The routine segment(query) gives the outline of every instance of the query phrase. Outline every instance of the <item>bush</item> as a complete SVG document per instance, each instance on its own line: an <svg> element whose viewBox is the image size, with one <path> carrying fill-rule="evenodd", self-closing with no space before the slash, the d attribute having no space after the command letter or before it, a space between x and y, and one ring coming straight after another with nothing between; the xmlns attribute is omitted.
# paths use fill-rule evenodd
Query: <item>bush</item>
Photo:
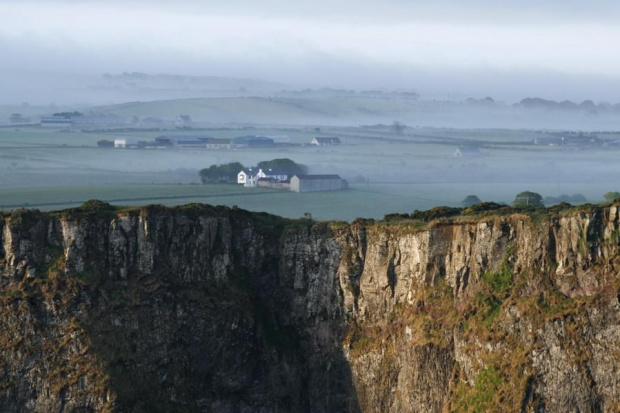
<svg viewBox="0 0 620 413"><path fill-rule="evenodd" d="M462 211L462 215L468 215L475 214L488 211L495 211L503 209L506 210L511 210L512 208L506 205L500 204L493 202L482 202L471 206L467 208Z"/></svg>
<svg viewBox="0 0 620 413"><path fill-rule="evenodd" d="M262 161L257 164L257 167L266 170L270 169L283 171L290 175L300 175L307 174L307 166L300 164L298 164L290 159L286 158L279 158L268 161Z"/></svg>
<svg viewBox="0 0 620 413"><path fill-rule="evenodd" d="M410 216L411 219L415 219L424 221L428 222L436 219L454 216L461 214L462 208L450 207L443 206L439 206L431 209L427 211L421 211L415 210Z"/></svg>

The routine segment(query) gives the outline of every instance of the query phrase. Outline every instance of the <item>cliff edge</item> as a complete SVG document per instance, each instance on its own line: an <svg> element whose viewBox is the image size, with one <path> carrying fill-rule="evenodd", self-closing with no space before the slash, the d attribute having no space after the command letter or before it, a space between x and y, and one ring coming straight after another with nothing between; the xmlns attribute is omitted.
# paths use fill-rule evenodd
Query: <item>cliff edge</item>
<svg viewBox="0 0 620 413"><path fill-rule="evenodd" d="M73 210L48 213L20 210L0 217L0 412L99 411L385 412L506 411L531 412L620 412L620 279L619 275L620 213L618 205L549 211L541 217L515 213L450 217L427 223L406 220L394 223L359 220L350 224L289 220L265 214L201 205L120 209L95 201Z"/></svg>

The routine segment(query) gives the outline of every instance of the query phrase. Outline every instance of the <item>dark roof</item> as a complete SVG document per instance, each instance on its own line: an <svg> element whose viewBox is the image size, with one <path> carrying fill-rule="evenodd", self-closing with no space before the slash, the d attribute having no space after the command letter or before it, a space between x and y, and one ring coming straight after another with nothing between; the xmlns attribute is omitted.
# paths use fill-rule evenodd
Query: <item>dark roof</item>
<svg viewBox="0 0 620 413"><path fill-rule="evenodd" d="M231 140L231 143L236 144L246 144L250 145L255 144L273 144L273 139L262 136L239 136L241 137L236 137Z"/></svg>
<svg viewBox="0 0 620 413"><path fill-rule="evenodd" d="M207 142L207 138L179 138L181 139L176 139L177 144L195 144L199 143L202 144L206 144Z"/></svg>
<svg viewBox="0 0 620 413"><path fill-rule="evenodd" d="M230 144L231 140L230 139L212 138L207 138L207 143L212 144Z"/></svg>
<svg viewBox="0 0 620 413"><path fill-rule="evenodd" d="M275 169L263 169L263 173L264 173L267 175L290 175L287 171Z"/></svg>
<svg viewBox="0 0 620 413"><path fill-rule="evenodd" d="M333 174L326 174L322 175L294 175L300 180L310 180L329 179L341 179L339 175Z"/></svg>
<svg viewBox="0 0 620 413"><path fill-rule="evenodd" d="M167 139L171 141L179 142L180 141L196 141L207 142L208 140L215 139L211 137L204 135L162 135L155 139L161 140L166 139Z"/></svg>

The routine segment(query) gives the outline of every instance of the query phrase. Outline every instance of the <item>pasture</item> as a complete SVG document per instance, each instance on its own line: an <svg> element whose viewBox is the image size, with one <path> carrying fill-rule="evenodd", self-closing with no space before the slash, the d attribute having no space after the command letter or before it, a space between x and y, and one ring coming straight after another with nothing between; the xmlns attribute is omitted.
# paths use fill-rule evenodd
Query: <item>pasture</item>
<svg viewBox="0 0 620 413"><path fill-rule="evenodd" d="M530 145L531 141L541 133L532 131L412 128L400 136L385 128L322 126L319 134L311 127L228 126L197 131L178 131L115 133L60 132L38 128L0 129L0 208L9 209L26 205L42 209L57 209L75 205L94 198L125 205L152 203L174 205L196 202L237 206L257 211L261 210L289 217L298 217L307 212L320 219L353 219L357 217L379 218L390 212L408 212L440 205L458 205L466 195L475 194L484 200L510 203L519 191L530 190L549 196L580 193L593 202L601 201L604 192L618 190L617 177L620 172L619 151L613 148L578 149ZM350 182L351 189L343 192L300 194L224 185L207 186L199 185L198 170L212 165L238 161L248 166L274 158L287 158L309 166L311 173L336 173ZM96 147L96 141L129 135L140 140L148 140L161 135L206 135L219 138L247 135L288 135L295 144L307 143L315 136L339 136L344 145L335 147L293 146L255 149L129 150ZM459 158L452 156L458 145L464 143L480 146L479 156Z"/></svg>
<svg viewBox="0 0 620 413"><path fill-rule="evenodd" d="M309 212L314 218L324 220L352 220L359 217L378 219L389 213L408 213L414 210L426 210L438 205L460 206L460 201L470 194L476 194L484 201L511 203L518 190L532 190L542 194L557 193L557 184L537 184L533 183L511 186L503 184L469 184L439 183L423 184L397 183L389 184L371 183L367 184L351 184L350 190L335 192L307 193L297 193L260 188L245 188L235 185L186 185L136 184L57 187L0 188L0 210L8 210L23 207L45 210L55 210L77 206L90 199L99 199L117 205L134 205L159 204L171 206L192 203L205 203L213 205L235 206L254 211L263 211L291 218L298 218ZM583 193L590 200L600 201L609 187L604 185L579 184L575 186L571 185L569 193Z"/></svg>

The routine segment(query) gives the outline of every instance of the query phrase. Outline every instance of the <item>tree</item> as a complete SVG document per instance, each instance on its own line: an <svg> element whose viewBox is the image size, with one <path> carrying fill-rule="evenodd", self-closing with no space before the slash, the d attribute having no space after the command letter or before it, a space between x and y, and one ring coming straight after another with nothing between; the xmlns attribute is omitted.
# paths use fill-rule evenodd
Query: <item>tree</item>
<svg viewBox="0 0 620 413"><path fill-rule="evenodd" d="M517 194L513 202L513 206L518 207L530 206L531 207L544 207L543 199L540 194L528 191L524 191Z"/></svg>
<svg viewBox="0 0 620 413"><path fill-rule="evenodd" d="M199 172L200 179L203 184L214 183L236 183L238 173L244 168L242 164L238 162L231 163L218 165L212 165L208 168L202 169Z"/></svg>
<svg viewBox="0 0 620 413"><path fill-rule="evenodd" d="M300 164L298 164L290 159L286 158L279 158L268 161L262 161L257 164L257 167L266 170L270 169L283 171L290 175L303 174L307 174L307 166Z"/></svg>
<svg viewBox="0 0 620 413"><path fill-rule="evenodd" d="M468 195L461 203L462 206L466 208L476 204L481 203L481 200L475 195Z"/></svg>
<svg viewBox="0 0 620 413"><path fill-rule="evenodd" d="M391 125L390 127L392 131L399 135L403 133L403 132L406 127L406 125L399 121L397 121L395 120Z"/></svg>
<svg viewBox="0 0 620 413"><path fill-rule="evenodd" d="M114 146L114 141L110 140L98 140L97 143L98 147L111 148L115 147Z"/></svg>
<svg viewBox="0 0 620 413"><path fill-rule="evenodd" d="M620 199L620 192L608 192L604 194L604 196L605 200L609 202L613 202Z"/></svg>

